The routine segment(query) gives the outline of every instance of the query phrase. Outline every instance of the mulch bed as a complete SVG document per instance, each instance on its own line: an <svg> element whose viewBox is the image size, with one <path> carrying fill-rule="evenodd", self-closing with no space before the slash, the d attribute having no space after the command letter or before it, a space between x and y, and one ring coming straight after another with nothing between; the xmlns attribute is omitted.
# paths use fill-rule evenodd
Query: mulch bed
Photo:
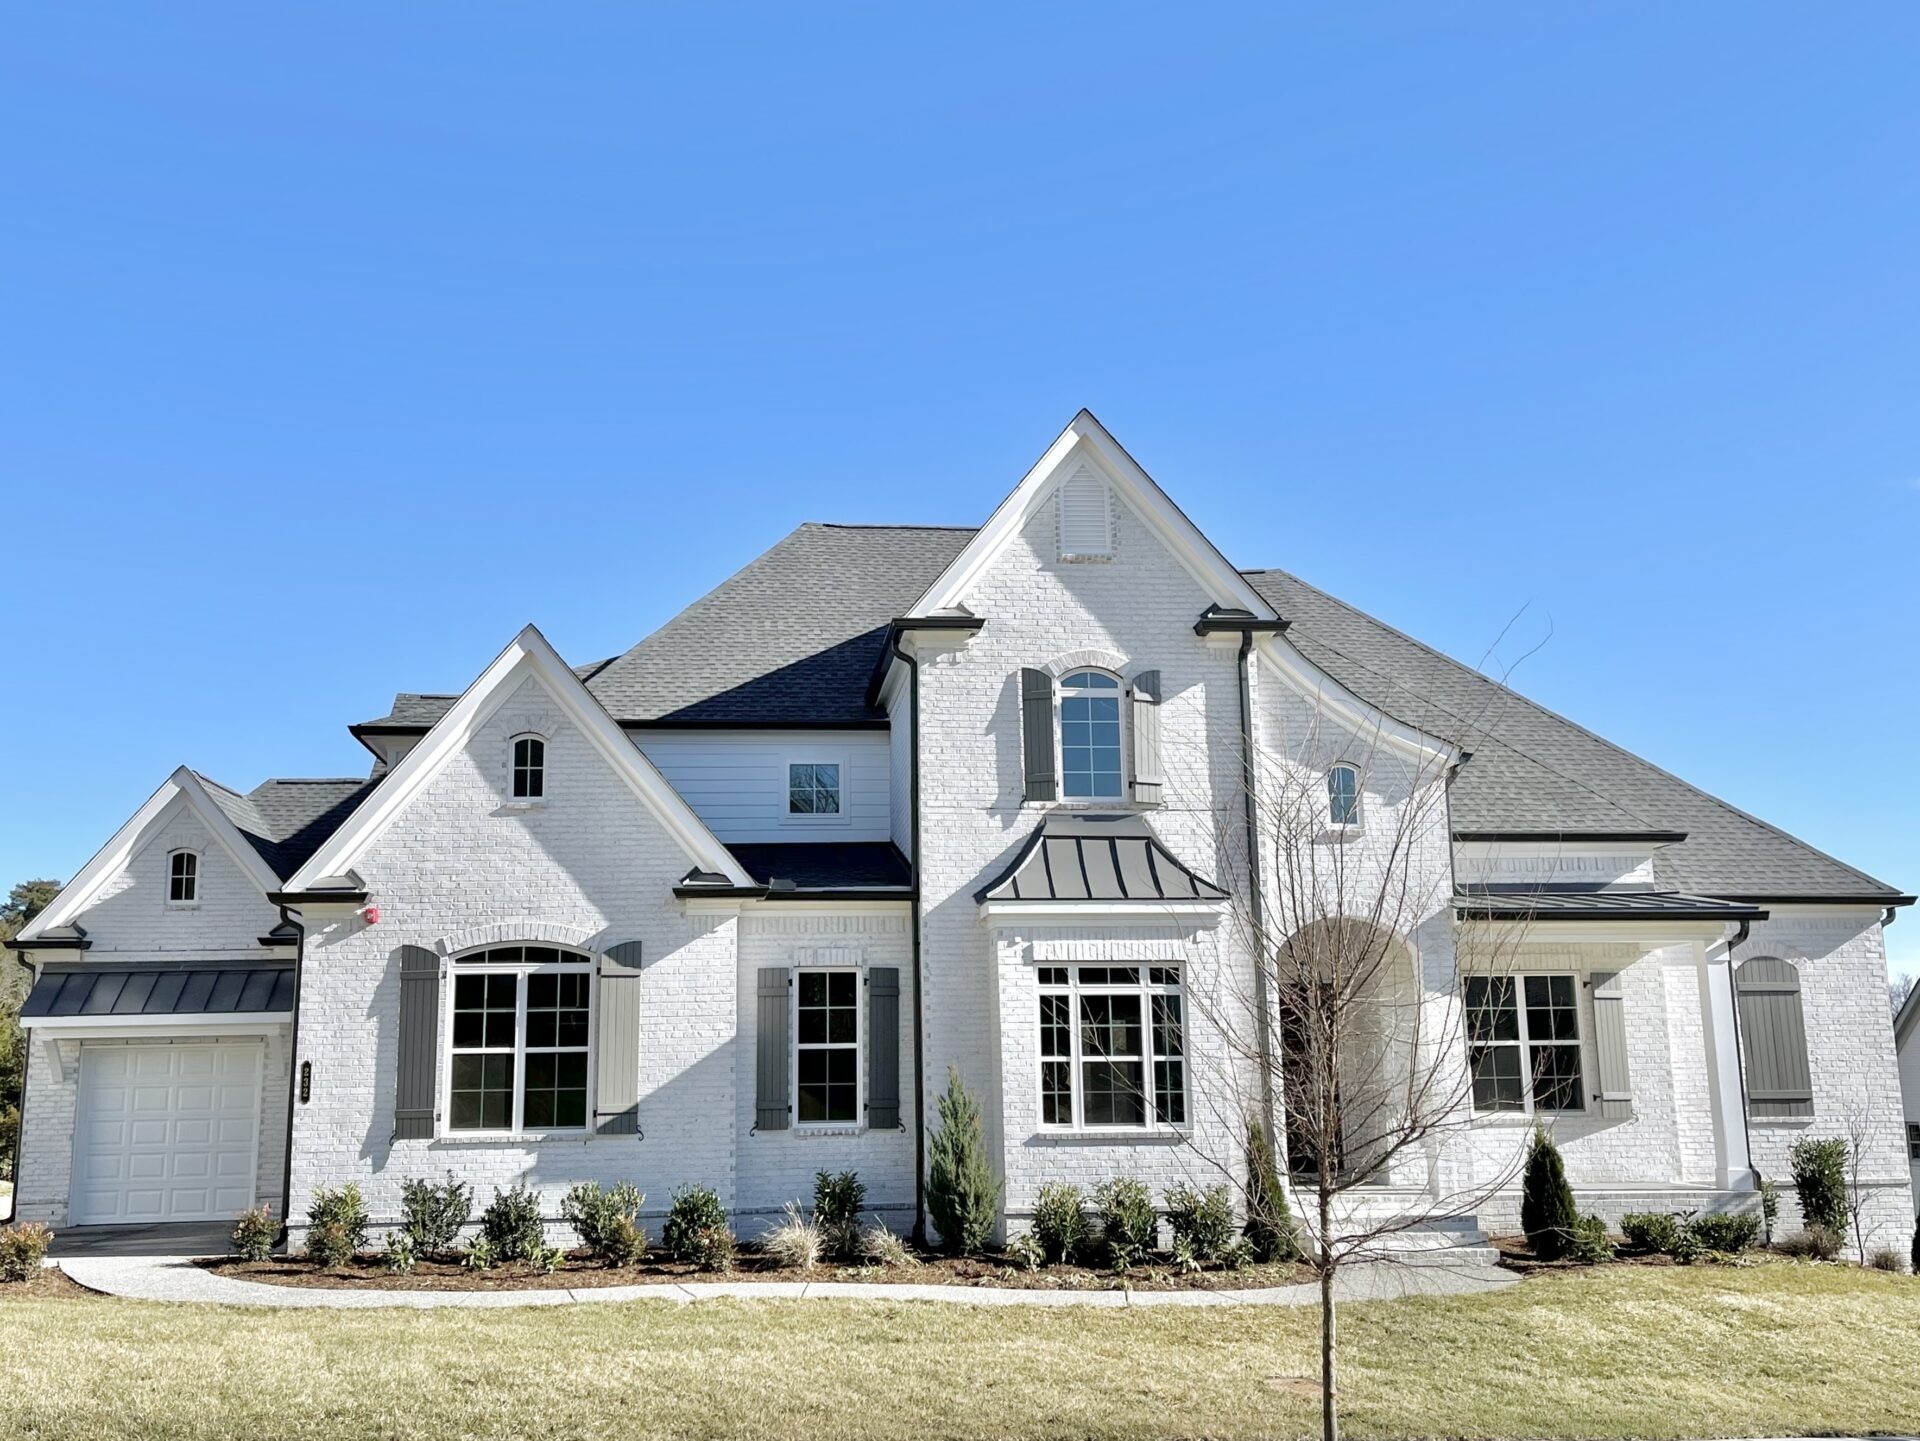
<svg viewBox="0 0 1920 1441"><path fill-rule="evenodd" d="M1594 1264L1568 1260L1544 1261L1534 1256L1525 1236L1495 1236L1488 1240L1499 1252L1499 1265L1522 1275L1533 1275L1580 1272L1594 1269ZM1609 1266L1671 1267L1680 1264L1666 1254L1634 1251L1623 1247L1617 1247L1613 1259L1599 1264Z"/></svg>
<svg viewBox="0 0 1920 1441"><path fill-rule="evenodd" d="M1305 1269L1291 1264L1257 1265L1233 1271L1217 1269L1191 1274L1176 1273L1170 1265L1138 1267L1125 1273L1074 1266L1051 1266L1031 1273L997 1257L955 1258L931 1254L917 1266L877 1267L824 1263L809 1272L780 1267L764 1257L744 1253L731 1274L704 1272L655 1252L635 1266L616 1268L577 1251L552 1275L523 1264L504 1264L488 1271L473 1271L456 1262L423 1260L408 1274L388 1273L378 1255L363 1255L347 1266L323 1269L298 1258L278 1257L264 1263L213 1257L195 1263L216 1274L271 1284L358 1290L479 1291L562 1288L571 1289L688 1282L846 1282L948 1285L1055 1291L1150 1290L1238 1290L1291 1284L1306 1278Z"/></svg>
<svg viewBox="0 0 1920 1441"><path fill-rule="evenodd" d="M43 1267L35 1276L24 1282L0 1282L0 1301L31 1299L37 1300L66 1298L71 1299L98 1298L100 1294L79 1285L57 1267Z"/></svg>

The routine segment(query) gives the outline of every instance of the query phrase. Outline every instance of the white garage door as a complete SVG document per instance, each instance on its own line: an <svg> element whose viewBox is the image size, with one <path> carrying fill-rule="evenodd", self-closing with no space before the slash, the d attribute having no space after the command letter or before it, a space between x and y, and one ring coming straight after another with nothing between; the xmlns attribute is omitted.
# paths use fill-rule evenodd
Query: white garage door
<svg viewBox="0 0 1920 1441"><path fill-rule="evenodd" d="M83 1048L71 1204L73 1224L105 1224L233 1218L253 1204L262 1049L256 1044L87 1047Z"/></svg>

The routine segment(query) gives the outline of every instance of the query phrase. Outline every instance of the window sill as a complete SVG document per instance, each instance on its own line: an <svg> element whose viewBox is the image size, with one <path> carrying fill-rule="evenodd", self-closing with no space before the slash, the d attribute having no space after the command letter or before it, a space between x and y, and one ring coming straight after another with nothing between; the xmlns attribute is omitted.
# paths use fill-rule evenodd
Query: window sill
<svg viewBox="0 0 1920 1441"><path fill-rule="evenodd" d="M435 1146L488 1146L538 1144L563 1141L583 1142L592 1139L593 1131L586 1129L510 1132L445 1132L435 1136L430 1143Z"/></svg>
<svg viewBox="0 0 1920 1441"><path fill-rule="evenodd" d="M1075 812L1121 812L1143 810L1163 809L1165 802L1144 802L1126 798L1098 799L1069 798L1049 801L1022 801L1021 809L1038 812L1064 811Z"/></svg>
<svg viewBox="0 0 1920 1441"><path fill-rule="evenodd" d="M1193 1133L1192 1127L1168 1126L1149 1128L1119 1126L1068 1129L1062 1128L1040 1128L1031 1133L1030 1141L1045 1144L1061 1144L1110 1145L1118 1143L1139 1144L1183 1144L1192 1141Z"/></svg>
<svg viewBox="0 0 1920 1441"><path fill-rule="evenodd" d="M801 1124L797 1123L787 1129L796 1137L805 1139L853 1137L864 1134L867 1128L858 1123L819 1123Z"/></svg>
<svg viewBox="0 0 1920 1441"><path fill-rule="evenodd" d="M164 903L166 911L194 911L199 909L199 901L169 901Z"/></svg>
<svg viewBox="0 0 1920 1441"><path fill-rule="evenodd" d="M508 812L522 812L539 810L548 807L548 798L511 798L501 803L500 810Z"/></svg>

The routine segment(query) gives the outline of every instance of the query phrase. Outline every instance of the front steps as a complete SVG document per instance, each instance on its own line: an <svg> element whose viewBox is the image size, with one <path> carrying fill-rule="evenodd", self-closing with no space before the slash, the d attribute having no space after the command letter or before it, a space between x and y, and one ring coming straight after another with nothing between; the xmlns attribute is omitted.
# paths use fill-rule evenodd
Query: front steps
<svg viewBox="0 0 1920 1441"><path fill-rule="evenodd" d="M1333 1223L1336 1238L1352 1236L1391 1224L1399 1227L1360 1243L1358 1258L1414 1265L1453 1266L1493 1266L1500 1258L1474 1215L1430 1215L1435 1203L1426 1192L1368 1188L1345 1192L1336 1200ZM1295 1195L1295 1213L1309 1232L1314 1210L1310 1191Z"/></svg>

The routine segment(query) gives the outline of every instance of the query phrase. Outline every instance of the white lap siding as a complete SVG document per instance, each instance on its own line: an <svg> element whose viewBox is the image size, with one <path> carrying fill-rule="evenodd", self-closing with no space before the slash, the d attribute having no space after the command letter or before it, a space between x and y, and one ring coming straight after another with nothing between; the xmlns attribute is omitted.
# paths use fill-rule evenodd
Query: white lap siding
<svg viewBox="0 0 1920 1441"><path fill-rule="evenodd" d="M659 1213L678 1184L708 1184L731 1206L735 1191L736 917L686 914L670 892L690 859L531 678L419 794L356 864L383 913L377 925L338 919L309 932L299 1055L313 1064L313 1097L295 1111L293 1218L297 1244L314 1187L357 1180L376 1222L396 1219L402 1181L451 1173L474 1184L476 1208L518 1179L537 1189L549 1218L576 1180L635 1181ZM642 942L639 1063L639 1136L554 1135L543 1138L392 1140L398 1045L399 946L435 949L514 940L569 941L590 952L631 939ZM547 737L546 798L542 805L516 807L509 801L508 741L525 730ZM444 1071L438 1083L438 1108L447 1105Z"/></svg>

